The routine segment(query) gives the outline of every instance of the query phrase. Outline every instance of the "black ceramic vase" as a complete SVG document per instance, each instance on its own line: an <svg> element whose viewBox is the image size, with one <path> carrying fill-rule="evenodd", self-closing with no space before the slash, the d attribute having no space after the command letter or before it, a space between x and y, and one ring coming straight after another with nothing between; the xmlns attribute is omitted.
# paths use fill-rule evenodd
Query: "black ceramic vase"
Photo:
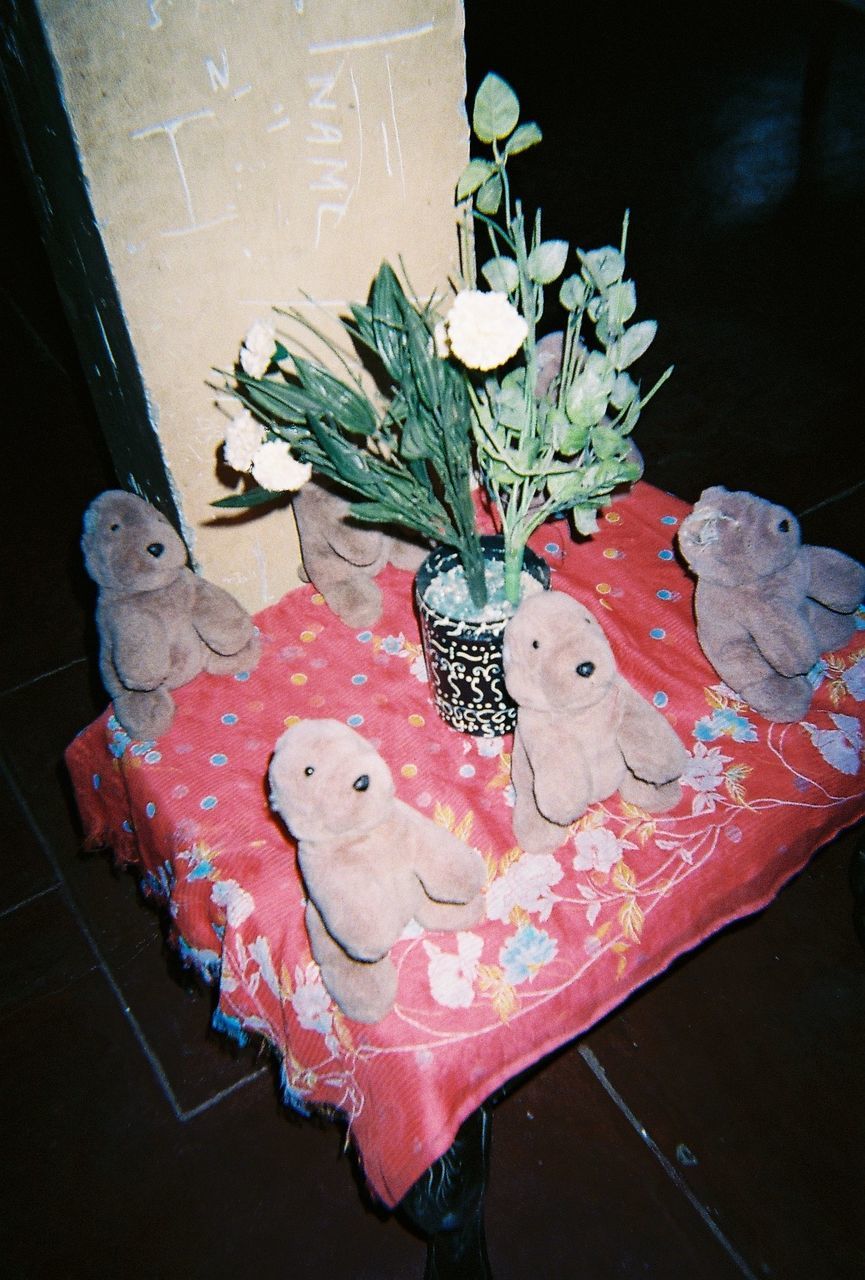
<svg viewBox="0 0 865 1280"><path fill-rule="evenodd" d="M497 737L513 731L516 723L516 708L505 688L502 658L503 633L508 620L506 616L478 621L449 617L430 606L425 597L432 582L460 562L455 550L440 546L430 553L416 574L415 592L426 666L437 711L445 722L458 731L481 737ZM551 585L548 563L527 547L523 567L545 590ZM504 560L504 545L502 535L488 535L481 538L485 560Z"/></svg>

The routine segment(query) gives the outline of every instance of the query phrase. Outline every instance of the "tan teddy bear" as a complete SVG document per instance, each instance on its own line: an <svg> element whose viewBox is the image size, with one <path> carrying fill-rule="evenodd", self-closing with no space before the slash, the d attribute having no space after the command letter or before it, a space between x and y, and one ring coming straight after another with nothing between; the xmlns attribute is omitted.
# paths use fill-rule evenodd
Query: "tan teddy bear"
<svg viewBox="0 0 865 1280"><path fill-rule="evenodd" d="M482 919L486 868L480 854L396 797L390 768L371 744L347 725L332 719L300 721L278 739L269 770L272 805L298 843L298 860L307 893L306 922L312 953L330 995L349 1018L368 1023L380 1021L391 1010L396 996L397 972L388 952L412 919L430 930L462 930Z"/></svg>
<svg viewBox="0 0 865 1280"><path fill-rule="evenodd" d="M294 494L292 503L298 530L302 559L302 576L311 581L334 613L351 627L370 627L379 619L382 606L381 590L373 579L389 563L399 568L415 571L428 553L429 547L350 518L351 500L318 478L314 478Z"/></svg>
<svg viewBox="0 0 865 1280"><path fill-rule="evenodd" d="M666 719L628 684L618 672L612 650L599 622L585 607L564 593L549 591L525 597L504 632L504 666L506 686L518 709L512 759L512 780L516 796L513 821L514 834L521 848L529 852L550 852L566 840L568 826L590 806L617 791L623 800L653 813L674 807L680 797L679 779L688 755Z"/></svg>
<svg viewBox="0 0 865 1280"><path fill-rule="evenodd" d="M718 485L705 490L679 530L678 546L697 578L695 606L698 639L706 656L723 682L756 711L772 721L795 722L806 714L814 690L805 676L822 653L845 643L855 630L854 614L865 592L865 567L835 549L801 545L799 525L790 511L747 492L731 492Z"/></svg>
<svg viewBox="0 0 865 1280"><path fill-rule="evenodd" d="M109 490L99 495L85 511L82 547L87 571L99 586L96 615L100 644L100 671L119 723L135 739L152 740L169 730L175 705L170 691L187 683L201 671L222 675L252 670L259 658L259 639L249 615L229 593L198 576L186 567L187 549L168 519L144 499L123 490Z"/></svg>

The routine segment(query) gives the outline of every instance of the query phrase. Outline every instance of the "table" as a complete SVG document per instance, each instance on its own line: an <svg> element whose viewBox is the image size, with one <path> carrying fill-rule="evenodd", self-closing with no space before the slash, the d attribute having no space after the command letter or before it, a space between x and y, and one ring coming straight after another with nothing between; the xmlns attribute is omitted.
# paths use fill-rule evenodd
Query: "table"
<svg viewBox="0 0 865 1280"><path fill-rule="evenodd" d="M680 805L667 815L650 816L613 798L588 810L555 854L530 856L516 848L510 825L509 739L489 740L460 736L441 722L431 703L407 572L387 568L380 576L385 608L377 626L357 633L332 615L312 586L301 587L258 615L263 658L252 676L201 676L176 693L177 711L171 730L156 743L131 742L108 710L69 745L66 755L88 847L108 847L140 873L143 892L170 911L172 937L183 959L218 990L214 1026L239 1040L261 1035L280 1055L286 1102L302 1111L336 1107L345 1118L368 1184L385 1205L396 1206L418 1188L461 1131L482 1152L486 1134L477 1109L507 1081L592 1025L680 956L735 919L762 908L818 848L865 814L862 761L865 684L865 613L859 612L857 636L840 652L824 656L810 675L816 692L806 720L788 725L767 723L722 686L697 645L692 613L693 584L675 553L675 533L689 507L644 482L608 509L597 536L574 543L563 520L549 523L530 542L552 567L552 587L574 594L599 615L625 677L665 714L690 752ZM374 1027L349 1022L331 1003L309 952L293 844L267 803L266 772L273 745L286 726L303 717L343 719L373 741L392 767L400 797L480 849L488 865L487 920L460 934L427 934L411 926L393 949L400 983L395 1011Z"/></svg>

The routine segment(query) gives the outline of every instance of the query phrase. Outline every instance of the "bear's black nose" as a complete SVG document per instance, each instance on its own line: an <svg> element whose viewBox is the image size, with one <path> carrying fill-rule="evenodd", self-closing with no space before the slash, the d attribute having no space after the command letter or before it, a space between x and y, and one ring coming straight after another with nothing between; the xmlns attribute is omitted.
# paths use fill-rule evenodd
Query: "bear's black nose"
<svg viewBox="0 0 865 1280"><path fill-rule="evenodd" d="M157 542L153 542L147 546L147 551L153 558L158 559L162 555L165 549L164 544Z"/></svg>
<svg viewBox="0 0 865 1280"><path fill-rule="evenodd" d="M369 788L370 782L369 775L364 774L356 778L352 785L355 790L359 792L364 792Z"/></svg>
<svg viewBox="0 0 865 1280"><path fill-rule="evenodd" d="M595 669L595 664L589 661L586 661L579 664L576 668L576 673L583 678L587 678L591 676Z"/></svg>

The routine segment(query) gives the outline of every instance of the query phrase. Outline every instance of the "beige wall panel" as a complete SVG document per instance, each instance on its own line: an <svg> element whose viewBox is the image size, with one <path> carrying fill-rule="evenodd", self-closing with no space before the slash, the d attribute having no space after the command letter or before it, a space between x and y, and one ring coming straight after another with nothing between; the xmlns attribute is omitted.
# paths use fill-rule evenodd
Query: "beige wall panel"
<svg viewBox="0 0 865 1280"><path fill-rule="evenodd" d="M218 514L208 504L231 491L216 473L226 416L238 407L212 390L212 366L231 369L244 334L254 319L272 319L271 307L302 304L304 293L321 300L335 316L348 300L363 299L380 260L403 258L412 284L420 294L443 289L456 264L452 189L467 156L462 3L458 0L103 0L97 3L41 0L41 11L99 225L148 393L153 420L196 562L206 576L230 589L255 611L296 584L297 544L290 513L282 509L257 517Z"/></svg>

